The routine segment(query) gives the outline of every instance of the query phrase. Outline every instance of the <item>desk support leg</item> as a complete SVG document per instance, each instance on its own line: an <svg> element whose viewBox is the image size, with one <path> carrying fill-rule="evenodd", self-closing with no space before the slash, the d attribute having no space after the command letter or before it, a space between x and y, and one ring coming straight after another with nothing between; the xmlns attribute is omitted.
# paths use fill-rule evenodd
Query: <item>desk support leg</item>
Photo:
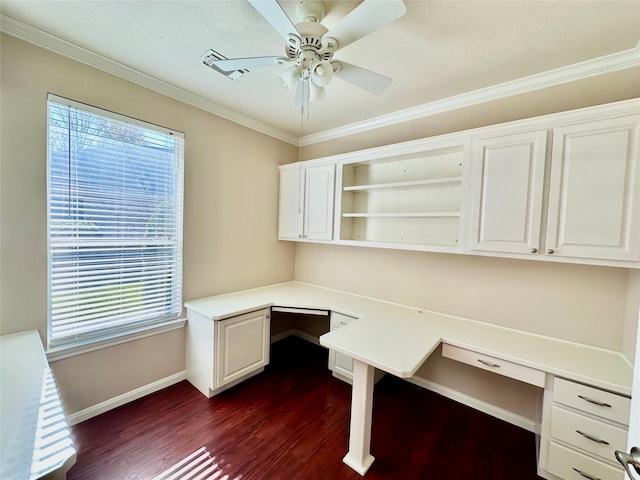
<svg viewBox="0 0 640 480"><path fill-rule="evenodd" d="M372 465L374 458L370 453L373 397L374 377L374 367L358 360L353 359L353 378L349 446L349 451L342 461L363 476Z"/></svg>

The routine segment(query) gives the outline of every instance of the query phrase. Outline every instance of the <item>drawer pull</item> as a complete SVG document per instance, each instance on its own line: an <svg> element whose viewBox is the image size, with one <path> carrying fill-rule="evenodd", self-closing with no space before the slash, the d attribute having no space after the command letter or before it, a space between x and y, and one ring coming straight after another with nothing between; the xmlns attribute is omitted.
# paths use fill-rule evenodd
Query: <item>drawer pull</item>
<svg viewBox="0 0 640 480"><path fill-rule="evenodd" d="M482 359L477 359L477 361L486 366L493 368L500 368L500 365L495 363L490 362Z"/></svg>
<svg viewBox="0 0 640 480"><path fill-rule="evenodd" d="M590 480L601 480L599 477L595 477L584 472L574 467L572 469L577 472L581 476Z"/></svg>
<svg viewBox="0 0 640 480"><path fill-rule="evenodd" d="M611 408L612 407L610 404L591 399L582 395L577 395L578 397L579 398L583 400L598 406Z"/></svg>
<svg viewBox="0 0 640 480"><path fill-rule="evenodd" d="M607 445L611 445L608 441L597 438L579 430L575 430L576 432L587 439L600 444Z"/></svg>

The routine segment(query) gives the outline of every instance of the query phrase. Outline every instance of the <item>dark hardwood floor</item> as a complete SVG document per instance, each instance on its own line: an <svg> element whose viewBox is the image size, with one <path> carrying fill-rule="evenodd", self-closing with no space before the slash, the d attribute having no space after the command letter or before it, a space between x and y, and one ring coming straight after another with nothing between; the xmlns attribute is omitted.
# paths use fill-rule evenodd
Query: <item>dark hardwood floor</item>
<svg viewBox="0 0 640 480"><path fill-rule="evenodd" d="M206 398L185 381L74 426L72 432L78 453L77 462L69 472L68 479L135 480L158 478L235 480L308 479L353 480L363 478L341 462L347 450L350 401L350 386L332 377L326 366L327 354L324 349L290 336L272 346L271 363L265 372L211 399ZM479 480L536 480L535 445L533 434L391 376L386 376L375 387L371 453L377 458L365 478L372 480L388 479Z"/></svg>

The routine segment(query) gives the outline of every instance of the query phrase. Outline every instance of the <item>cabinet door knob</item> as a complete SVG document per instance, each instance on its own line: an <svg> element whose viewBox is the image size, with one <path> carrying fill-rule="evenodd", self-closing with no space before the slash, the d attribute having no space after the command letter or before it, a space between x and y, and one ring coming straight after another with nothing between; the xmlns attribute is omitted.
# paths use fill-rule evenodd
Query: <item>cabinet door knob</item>
<svg viewBox="0 0 640 480"><path fill-rule="evenodd" d="M549 254L554 254L554 250L552 249L547 249L546 253Z"/></svg>
<svg viewBox="0 0 640 480"><path fill-rule="evenodd" d="M532 254L534 254L538 253L538 249L536 248L532 248L531 251Z"/></svg>

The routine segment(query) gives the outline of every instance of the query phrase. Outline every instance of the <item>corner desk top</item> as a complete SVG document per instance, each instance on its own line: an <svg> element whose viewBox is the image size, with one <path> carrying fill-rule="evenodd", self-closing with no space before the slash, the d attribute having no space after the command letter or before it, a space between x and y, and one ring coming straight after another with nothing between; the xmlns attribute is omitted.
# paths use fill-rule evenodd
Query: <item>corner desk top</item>
<svg viewBox="0 0 640 480"><path fill-rule="evenodd" d="M333 311L360 319L319 337L321 345L345 354L399 377L408 378L412 376L441 342L475 351L543 371L551 374L625 395L631 396L633 367L621 352L614 351L435 312L299 282L287 282L258 288L189 301L184 304L187 309L216 321L272 306Z"/></svg>

